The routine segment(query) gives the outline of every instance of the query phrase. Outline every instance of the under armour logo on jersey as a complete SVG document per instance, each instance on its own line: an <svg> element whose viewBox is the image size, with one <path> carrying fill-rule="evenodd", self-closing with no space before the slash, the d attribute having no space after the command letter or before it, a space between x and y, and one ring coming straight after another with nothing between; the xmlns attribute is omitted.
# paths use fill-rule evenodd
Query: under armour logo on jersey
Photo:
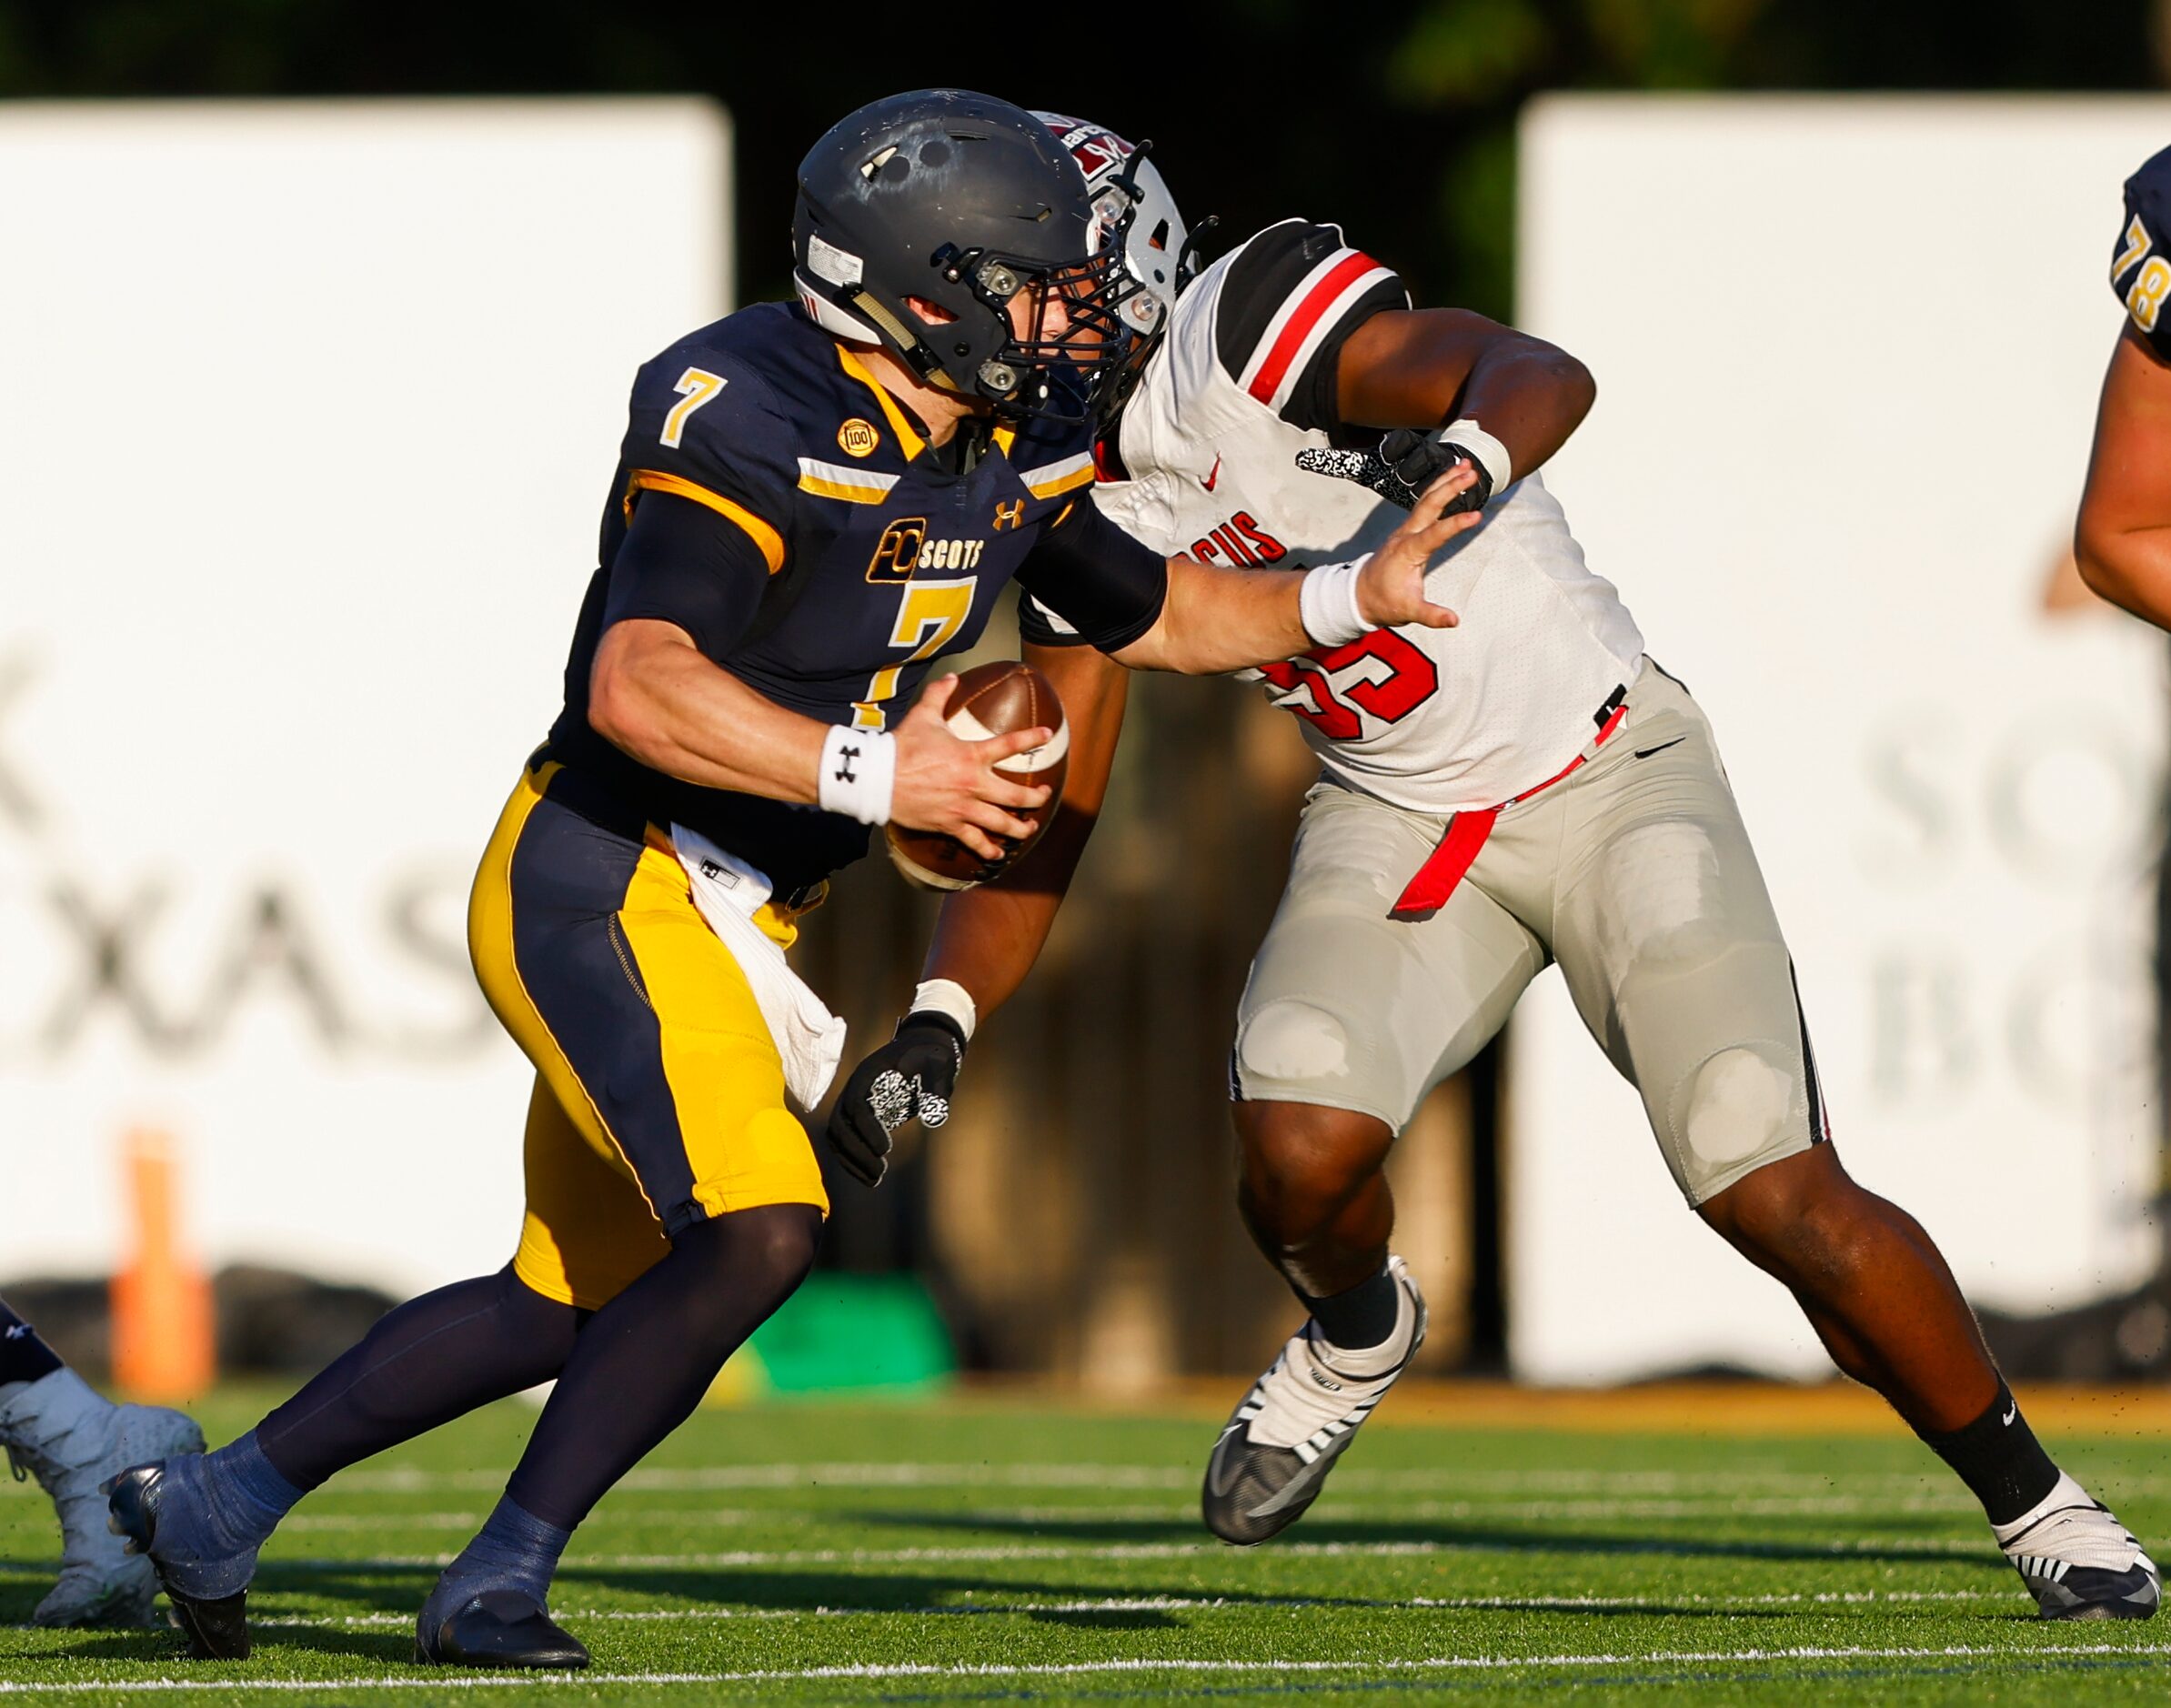
<svg viewBox="0 0 2171 1708"><path fill-rule="evenodd" d="M1014 530L1020 526L1025 504L1024 500L1015 500L1008 503L998 503L995 507L993 527L995 531Z"/></svg>
<svg viewBox="0 0 2171 1708"><path fill-rule="evenodd" d="M859 746L845 746L837 750L840 765L834 774L835 780L841 783L849 783L856 780L856 772L852 767L861 752Z"/></svg>
<svg viewBox="0 0 2171 1708"><path fill-rule="evenodd" d="M31 1335L32 1331L28 1324L15 1323L8 1326L4 1332L0 1332L0 1337L10 1341L26 1338Z"/></svg>

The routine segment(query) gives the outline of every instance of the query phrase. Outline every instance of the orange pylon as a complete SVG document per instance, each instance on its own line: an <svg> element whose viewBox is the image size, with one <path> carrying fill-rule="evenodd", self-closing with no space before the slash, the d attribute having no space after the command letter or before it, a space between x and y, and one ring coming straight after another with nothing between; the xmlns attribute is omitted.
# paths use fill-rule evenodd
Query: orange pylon
<svg viewBox="0 0 2171 1708"><path fill-rule="evenodd" d="M133 1260L116 1274L110 1286L113 1377L117 1387L147 1400L172 1401L198 1397L210 1386L216 1370L214 1319L210 1286L200 1267L185 1253L180 1241L176 1151L169 1134L140 1128L126 1134L121 1152L136 1224Z"/></svg>

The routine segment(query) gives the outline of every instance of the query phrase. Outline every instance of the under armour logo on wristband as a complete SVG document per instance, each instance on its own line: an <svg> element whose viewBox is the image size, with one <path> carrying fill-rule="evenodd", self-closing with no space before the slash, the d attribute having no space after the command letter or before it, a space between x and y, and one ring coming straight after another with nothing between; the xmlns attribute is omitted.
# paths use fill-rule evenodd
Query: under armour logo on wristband
<svg viewBox="0 0 2171 1708"><path fill-rule="evenodd" d="M834 774L837 781L848 783L856 780L856 773L853 769L853 764L860 755L860 749L856 746L840 748L838 752L840 766Z"/></svg>

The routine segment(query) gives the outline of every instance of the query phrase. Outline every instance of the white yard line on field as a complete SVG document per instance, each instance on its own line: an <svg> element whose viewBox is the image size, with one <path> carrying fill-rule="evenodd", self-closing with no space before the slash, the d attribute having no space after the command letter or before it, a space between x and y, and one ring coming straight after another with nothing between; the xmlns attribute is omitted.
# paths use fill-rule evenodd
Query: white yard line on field
<svg viewBox="0 0 2171 1708"><path fill-rule="evenodd" d="M1580 1520L1841 1515L1865 1512L1972 1514L1976 1505L1964 1490L1880 1496L1842 1494L1784 1496L1713 1495L1660 1499L1505 1500L1413 1501L1386 1497L1347 1499L1340 1489L1313 1510L1318 1516L1356 1518L1386 1511L1400 1519L1484 1519ZM1191 1502L1160 1503L1091 1503L994 1506L966 1505L918 1515L962 1528L974 1523L1113 1522L1190 1520L1196 1516ZM588 1525L745 1524L773 1521L799 1525L824 1515L805 1510L694 1506L668 1512L607 1502L591 1516ZM284 1522L286 1532L397 1532L403 1529L473 1530L482 1522L479 1512L417 1512L318 1513L305 1512Z"/></svg>
<svg viewBox="0 0 2171 1708"><path fill-rule="evenodd" d="M1569 1653L1533 1656L1462 1655L1374 1660L1132 1658L1069 1663L866 1663L801 1668L704 1673L581 1673L517 1675L435 1673L306 1679L87 1681L52 1683L0 1681L0 1693L138 1693L204 1691L274 1693L570 1687L586 1691L612 1684L759 1684L839 1680L1040 1678L1097 1675L1289 1673L1309 1675L1568 1670L1604 1666L1704 1666L1821 1660L2015 1660L2171 1655L2171 1644L2097 1644L2000 1647L1969 1644L1919 1646L1825 1645L1642 1653Z"/></svg>
<svg viewBox="0 0 2171 1708"><path fill-rule="evenodd" d="M619 1492L695 1492L747 1489L931 1487L993 1487L1191 1490L1201 1472L1187 1465L1045 1463L809 1462L637 1468L616 1486ZM1341 1489L1399 1493L1419 1490L1653 1496L1737 1493L1833 1492L1879 1487L1921 1489L1942 1482L1938 1471L1818 1473L1779 1471L1714 1472L1543 1470L1483 1471L1422 1467L1402 1469L1359 1466L1340 1468L1335 1480ZM346 1472L326 1486L325 1494L498 1491L508 1470L436 1472L392 1468ZM2171 1492L2171 1478L2142 1476L2117 1479L2116 1489L2126 1494Z"/></svg>
<svg viewBox="0 0 2171 1708"><path fill-rule="evenodd" d="M1667 1610L1685 1605L1719 1611L1776 1606L1812 1608L1839 1605L2025 1602L2025 1592L2016 1587L2012 1592L1966 1591L1790 1592L1732 1596L1693 1594L1641 1596L1521 1596L1413 1597L1401 1600L1148 1596L1047 1602L991 1602L890 1606L725 1607L637 1610L555 1610L553 1616L566 1623L626 1623L725 1622L753 1620L1039 1615L1144 1612L1352 1611L1472 1611L1545 1612ZM408 1613L381 1613L315 1618L300 1615L253 1616L252 1628L401 1628L415 1623Z"/></svg>
<svg viewBox="0 0 2171 1708"><path fill-rule="evenodd" d="M1218 1542L1107 1543L1030 1543L863 1549L844 1548L648 1553L577 1553L565 1561L568 1569L729 1568L822 1564L907 1564L1003 1561L1178 1559L1209 1555L1228 1562L1237 1557ZM1388 1558L1498 1552L1491 1542L1417 1539L1410 1541L1279 1542L1269 1557ZM1895 1552L1931 1558L1985 1560L1990 1544L1914 1536L1851 1537L1813 1548L1806 1543L1786 1545L1783 1556L1843 1558L1865 1552ZM347 1574L443 1568L453 1556L444 1552L423 1555L384 1555L347 1560L317 1558L275 1559L265 1563L274 1571ZM1617 1552L1666 1552L1679 1544L1621 1540L1607 1544ZM1714 1544L1714 1552L1759 1552L1761 1543ZM1518 1546L1543 1552L1545 1538L1537 1535Z"/></svg>

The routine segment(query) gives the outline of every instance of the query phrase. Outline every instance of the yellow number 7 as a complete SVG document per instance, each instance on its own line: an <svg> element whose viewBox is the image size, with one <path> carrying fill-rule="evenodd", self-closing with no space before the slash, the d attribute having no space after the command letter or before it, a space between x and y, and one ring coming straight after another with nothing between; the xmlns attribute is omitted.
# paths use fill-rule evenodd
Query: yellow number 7
<svg viewBox="0 0 2171 1708"><path fill-rule="evenodd" d="M889 644L913 648L905 664L934 658L971 616L977 577L960 579L920 581L907 585ZM885 704L899 691L902 664L878 669L870 679L867 699L854 704L853 728L880 730L886 726Z"/></svg>
<svg viewBox="0 0 2171 1708"><path fill-rule="evenodd" d="M718 396L728 382L725 377L700 368L688 367L672 387L684 398L668 412L659 437L662 445L674 448L679 446L686 420L693 412Z"/></svg>

